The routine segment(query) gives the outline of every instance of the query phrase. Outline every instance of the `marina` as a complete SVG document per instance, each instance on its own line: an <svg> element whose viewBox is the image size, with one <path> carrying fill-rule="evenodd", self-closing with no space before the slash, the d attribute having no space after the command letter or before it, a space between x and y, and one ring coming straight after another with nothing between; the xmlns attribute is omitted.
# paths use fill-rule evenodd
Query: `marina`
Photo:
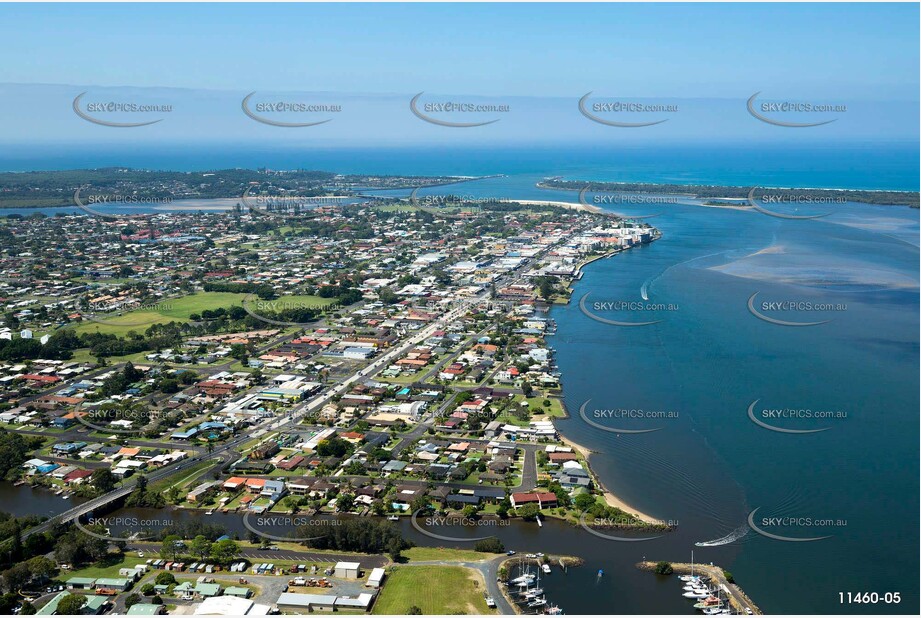
<svg viewBox="0 0 921 618"><path fill-rule="evenodd" d="M545 590L541 583L541 576L551 575L552 571L548 557L542 554L528 554L523 558L519 558L517 562L513 567L515 575L506 581L507 589L507 598L515 606L518 613L542 615L562 615L563 611L559 606L549 601ZM566 568L562 558L558 558L560 567L564 572Z"/></svg>
<svg viewBox="0 0 921 618"><path fill-rule="evenodd" d="M706 565L694 564L692 556L692 563L669 563L679 582L684 585L677 591L686 599L693 602L692 608L706 615L730 614L735 615L762 615L761 611L751 600L738 585L729 582L723 569L712 564ZM635 565L641 570L657 573L658 562L644 561Z"/></svg>

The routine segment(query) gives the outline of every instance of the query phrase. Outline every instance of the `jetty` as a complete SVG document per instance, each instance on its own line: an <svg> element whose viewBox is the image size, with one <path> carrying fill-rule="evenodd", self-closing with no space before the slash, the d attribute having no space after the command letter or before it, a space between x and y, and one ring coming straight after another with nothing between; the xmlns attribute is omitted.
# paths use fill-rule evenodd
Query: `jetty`
<svg viewBox="0 0 921 618"><path fill-rule="evenodd" d="M674 574L678 575L691 574L697 574L707 577L726 594L730 605L734 613L745 614L762 615L762 612L737 584L728 582L721 567L713 565L703 564L679 563L670 562ZM636 568L654 573L657 565L656 561L643 561L636 564Z"/></svg>

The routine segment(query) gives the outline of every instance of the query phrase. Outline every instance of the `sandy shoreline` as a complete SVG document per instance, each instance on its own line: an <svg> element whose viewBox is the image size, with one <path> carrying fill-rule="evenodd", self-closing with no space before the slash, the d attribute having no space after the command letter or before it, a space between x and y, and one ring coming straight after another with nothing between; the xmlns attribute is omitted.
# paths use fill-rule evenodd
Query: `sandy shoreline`
<svg viewBox="0 0 921 618"><path fill-rule="evenodd" d="M659 519L641 511L630 505L614 494L603 485L595 471L590 469L590 461L591 450L560 434L561 441L580 453L585 459L587 464L589 465L590 473L609 506L617 507L629 514L638 516L639 518L648 523L659 523Z"/></svg>

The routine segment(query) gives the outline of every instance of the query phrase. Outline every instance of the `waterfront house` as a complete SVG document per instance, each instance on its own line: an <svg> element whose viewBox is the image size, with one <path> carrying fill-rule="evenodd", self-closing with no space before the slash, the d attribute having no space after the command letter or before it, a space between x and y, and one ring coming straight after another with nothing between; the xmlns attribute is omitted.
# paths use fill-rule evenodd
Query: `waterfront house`
<svg viewBox="0 0 921 618"><path fill-rule="evenodd" d="M554 493L546 492L535 492L533 493L523 492L511 494L511 502L514 509L527 504L537 504L539 509L557 507L557 497Z"/></svg>

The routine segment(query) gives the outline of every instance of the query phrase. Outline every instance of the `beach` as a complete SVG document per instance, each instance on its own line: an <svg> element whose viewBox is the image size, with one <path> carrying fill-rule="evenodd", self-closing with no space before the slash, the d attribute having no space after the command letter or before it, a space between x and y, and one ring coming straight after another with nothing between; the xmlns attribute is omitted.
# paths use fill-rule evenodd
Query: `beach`
<svg viewBox="0 0 921 618"><path fill-rule="evenodd" d="M616 507L629 514L634 515L641 519L647 523L658 523L660 519L643 512L630 505L613 493L603 485L595 472L591 469L590 462L591 450L571 440L560 434L560 438L563 443L572 448L583 456L596 485L601 492L608 506Z"/></svg>

